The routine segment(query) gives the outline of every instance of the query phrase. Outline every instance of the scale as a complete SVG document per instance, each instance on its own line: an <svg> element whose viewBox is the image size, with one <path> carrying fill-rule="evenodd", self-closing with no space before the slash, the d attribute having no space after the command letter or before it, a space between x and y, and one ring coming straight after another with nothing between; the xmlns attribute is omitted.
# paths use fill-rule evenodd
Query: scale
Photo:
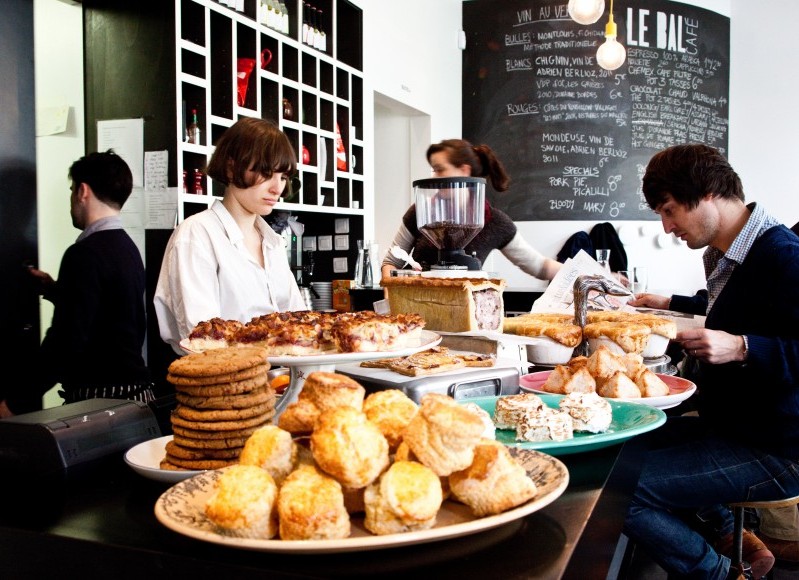
<svg viewBox="0 0 799 580"><path fill-rule="evenodd" d="M420 232L438 251L438 261L429 268L433 272L462 274L467 271L481 271L482 264L476 256L466 254L465 248L483 228L485 216L485 179L473 177L443 177L418 180L413 182L416 207L417 226Z"/></svg>

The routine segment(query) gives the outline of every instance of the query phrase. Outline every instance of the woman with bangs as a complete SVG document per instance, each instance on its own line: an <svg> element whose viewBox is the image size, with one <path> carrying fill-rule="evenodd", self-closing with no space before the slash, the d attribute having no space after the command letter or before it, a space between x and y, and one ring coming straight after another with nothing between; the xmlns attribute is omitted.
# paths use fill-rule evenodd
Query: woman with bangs
<svg viewBox="0 0 799 580"><path fill-rule="evenodd" d="M226 130L219 140L207 168L207 176L225 186L223 198L215 201L211 207L184 220L172 234L164 254L154 300L161 338L179 354L184 354L178 343L199 323L216 317L246 323L254 317L277 311L302 310L306 307L289 266L282 237L275 233L262 217L271 213L279 199L285 194L297 165L295 153L287 137L272 123L263 119L243 118Z"/></svg>

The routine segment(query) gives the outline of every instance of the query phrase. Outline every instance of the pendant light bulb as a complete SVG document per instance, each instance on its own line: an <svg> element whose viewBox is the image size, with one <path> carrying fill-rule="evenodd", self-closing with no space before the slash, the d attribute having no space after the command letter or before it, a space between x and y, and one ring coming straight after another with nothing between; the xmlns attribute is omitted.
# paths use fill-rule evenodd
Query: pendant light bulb
<svg viewBox="0 0 799 580"><path fill-rule="evenodd" d="M604 0L569 0L567 9L570 17L577 23L585 25L592 24L598 21L604 11L605 4Z"/></svg>
<svg viewBox="0 0 799 580"><path fill-rule="evenodd" d="M613 1L611 0L610 9L609 20L605 28L605 34L606 40L599 48L597 52L597 62L604 70L616 70L626 61L626 50L617 40L617 26L613 19Z"/></svg>

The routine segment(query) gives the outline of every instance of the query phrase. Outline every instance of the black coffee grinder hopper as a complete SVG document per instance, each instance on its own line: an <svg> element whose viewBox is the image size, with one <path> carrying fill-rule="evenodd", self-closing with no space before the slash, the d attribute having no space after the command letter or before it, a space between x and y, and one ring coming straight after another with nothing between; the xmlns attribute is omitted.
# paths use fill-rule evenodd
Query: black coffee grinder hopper
<svg viewBox="0 0 799 580"><path fill-rule="evenodd" d="M431 270L481 270L482 265L476 256L466 254L465 248L483 228L485 216L485 179L470 177L443 177L418 180L413 182L416 205L417 228L438 250L438 263L431 266Z"/></svg>

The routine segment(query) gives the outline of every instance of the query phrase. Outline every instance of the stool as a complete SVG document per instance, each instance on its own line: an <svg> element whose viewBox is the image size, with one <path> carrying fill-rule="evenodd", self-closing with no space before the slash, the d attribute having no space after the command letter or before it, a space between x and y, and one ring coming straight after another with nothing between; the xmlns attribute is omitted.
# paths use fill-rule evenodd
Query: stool
<svg viewBox="0 0 799 580"><path fill-rule="evenodd" d="M745 509L765 509L786 507L799 504L799 495L792 497L780 500L741 502L728 505L733 510L734 518L733 542L732 547L733 560L732 565L738 569L740 574L742 574L748 579L752 578L750 565L743 561L742 549L744 524L744 513ZM771 578L771 572L766 576Z"/></svg>

